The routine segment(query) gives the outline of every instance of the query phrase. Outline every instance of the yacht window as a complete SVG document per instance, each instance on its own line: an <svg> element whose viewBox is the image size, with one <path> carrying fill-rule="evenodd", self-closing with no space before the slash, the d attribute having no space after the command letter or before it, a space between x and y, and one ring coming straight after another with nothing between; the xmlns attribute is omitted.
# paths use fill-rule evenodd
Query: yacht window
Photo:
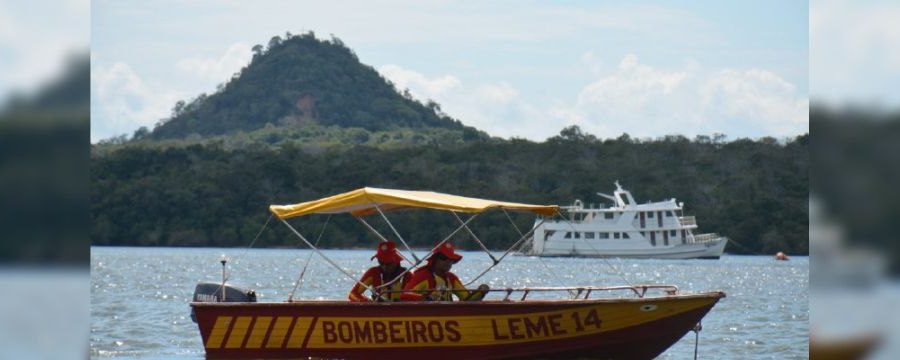
<svg viewBox="0 0 900 360"><path fill-rule="evenodd" d="M675 237L676 237L677 232L675 231L677 230L671 230L670 232L670 236Z"/></svg>
<svg viewBox="0 0 900 360"><path fill-rule="evenodd" d="M654 218L654 212L650 211L652 212L648 212L648 217L650 218Z"/></svg>
<svg viewBox="0 0 900 360"><path fill-rule="evenodd" d="M572 237L572 233L570 232L566 232L565 236L563 237L566 239L570 239Z"/></svg>
<svg viewBox="0 0 900 360"><path fill-rule="evenodd" d="M545 241L549 241L552 236L553 234L554 236L555 231L545 231L545 238L544 236Z"/></svg>
<svg viewBox="0 0 900 360"><path fill-rule="evenodd" d="M630 237L628 233L623 233L622 235L623 239L630 239Z"/></svg>
<svg viewBox="0 0 900 360"><path fill-rule="evenodd" d="M614 234L614 238L617 239L621 238L620 237L620 233L618 232L614 232L616 233L612 233Z"/></svg>
<svg viewBox="0 0 900 360"><path fill-rule="evenodd" d="M671 211L666 211L666 217L672 217L673 215Z"/></svg>
<svg viewBox="0 0 900 360"><path fill-rule="evenodd" d="M614 218L614 214L610 212L608 212L604 214L605 219L612 219Z"/></svg>
<svg viewBox="0 0 900 360"><path fill-rule="evenodd" d="M595 233L593 232L585 232L585 239L594 239L595 237Z"/></svg>
<svg viewBox="0 0 900 360"><path fill-rule="evenodd" d="M580 237L581 233L579 232L575 232L574 234L574 238L579 239L580 239Z"/></svg>
<svg viewBox="0 0 900 360"><path fill-rule="evenodd" d="M609 233L605 232L600 232L602 233L598 233L599 240L600 239L608 239L609 237Z"/></svg>

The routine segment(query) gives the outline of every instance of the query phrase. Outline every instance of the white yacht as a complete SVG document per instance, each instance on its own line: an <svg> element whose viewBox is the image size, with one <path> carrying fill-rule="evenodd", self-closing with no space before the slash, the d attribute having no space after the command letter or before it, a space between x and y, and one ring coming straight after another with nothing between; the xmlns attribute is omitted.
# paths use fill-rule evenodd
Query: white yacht
<svg viewBox="0 0 900 360"><path fill-rule="evenodd" d="M616 189L613 195L597 194L615 202L612 207L586 206L578 199L572 206L562 207L566 211L565 218L537 218L533 239L520 251L523 255L546 256L602 257L652 258L679 259L698 258L718 259L723 252L728 239L715 233L695 235L697 224L694 216L683 216L683 203L676 203L675 198L665 201L637 204L630 192L624 189L616 182Z"/></svg>

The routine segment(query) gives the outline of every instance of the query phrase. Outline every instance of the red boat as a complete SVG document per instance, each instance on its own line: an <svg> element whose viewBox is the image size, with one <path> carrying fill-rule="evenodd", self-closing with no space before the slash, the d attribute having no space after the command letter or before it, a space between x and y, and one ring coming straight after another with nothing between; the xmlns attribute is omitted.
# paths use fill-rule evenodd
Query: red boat
<svg viewBox="0 0 900 360"><path fill-rule="evenodd" d="M211 358L340 358L445 359L499 359L528 357L626 359L651 359L659 355L696 326L725 293L680 294L672 285L630 285L615 287L556 287L491 290L498 298L481 301L390 302L306 301L289 300L281 303L223 302L216 294L196 294L192 304L207 356ZM307 203L269 207L292 231L325 259L332 262L285 220L290 217L313 213L351 213L377 234L360 216L378 213L386 220L385 211L414 207L473 213L496 209L534 212L546 216L558 211L558 207L501 202L428 192L366 188ZM559 300L527 299L535 292L557 292L566 296ZM440 246L463 228L476 238L467 225L474 217L464 221L457 216L461 226L436 246ZM528 231L499 259L492 256L495 265L528 236ZM611 293L619 296L591 298L596 293ZM412 257L421 262L410 249Z"/></svg>

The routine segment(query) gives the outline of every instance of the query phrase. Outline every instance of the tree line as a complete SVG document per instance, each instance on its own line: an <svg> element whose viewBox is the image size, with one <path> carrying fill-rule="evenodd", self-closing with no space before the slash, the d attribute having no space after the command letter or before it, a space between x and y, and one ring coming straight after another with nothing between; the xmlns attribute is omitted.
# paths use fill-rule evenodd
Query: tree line
<svg viewBox="0 0 900 360"><path fill-rule="evenodd" d="M613 139L599 139L572 126L546 141L487 138L441 145L391 147L366 144L326 147L311 151L301 141L231 148L218 141L193 143L182 146L115 146L115 151L94 151L92 155L90 200L93 245L186 246L247 246L269 217L268 205L298 203L367 186L431 191L517 202L568 205L578 198L587 203L602 203L596 192L612 192L616 180L632 191L639 203L674 198L686 203L686 214L696 214L701 231L721 233L734 240L725 251L732 253L770 254L779 251L796 254L808 254L809 134L782 141L771 138L726 140L725 135L695 137L669 136L656 139L635 139L626 135ZM455 229L455 220L447 214L428 211L409 211L388 214L403 236L413 246L427 247ZM370 247L374 240L359 223L347 216L313 216L292 220L310 236L329 223L322 242L326 248ZM493 249L507 248L517 237L503 213L482 215L473 223L477 236ZM281 226L272 226L257 240L257 247L297 247L300 243ZM513 218L520 228L530 228L535 217L519 214ZM465 249L476 245L462 233L457 241ZM376 219L372 220L384 235L392 232Z"/></svg>

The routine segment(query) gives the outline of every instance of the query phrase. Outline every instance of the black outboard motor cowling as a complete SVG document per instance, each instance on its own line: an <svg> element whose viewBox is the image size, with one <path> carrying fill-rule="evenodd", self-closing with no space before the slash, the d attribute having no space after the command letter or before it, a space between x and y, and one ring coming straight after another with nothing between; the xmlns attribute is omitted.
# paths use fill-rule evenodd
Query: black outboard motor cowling
<svg viewBox="0 0 900 360"><path fill-rule="evenodd" d="M225 290L224 299L222 299L222 283L216 282L199 282L196 287L193 298L193 302L256 302L256 295L254 291L245 289L238 286L227 283L224 284Z"/></svg>
<svg viewBox="0 0 900 360"><path fill-rule="evenodd" d="M249 290L227 283L224 284L225 291L223 300L223 294L222 290L223 284L219 282L211 282L206 281L197 283L193 297L193 302L256 302L256 294L254 290ZM195 314L192 309L191 316L192 320L196 322Z"/></svg>

